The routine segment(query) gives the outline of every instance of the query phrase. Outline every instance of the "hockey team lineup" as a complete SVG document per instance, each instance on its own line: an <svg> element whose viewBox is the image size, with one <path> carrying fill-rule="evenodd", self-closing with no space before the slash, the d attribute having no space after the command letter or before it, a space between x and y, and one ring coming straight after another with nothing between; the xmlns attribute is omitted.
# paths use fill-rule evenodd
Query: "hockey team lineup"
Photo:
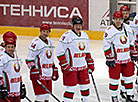
<svg viewBox="0 0 138 102"><path fill-rule="evenodd" d="M49 24L43 23L40 26L40 35L36 37L21 36L17 36L14 32L10 31L5 32L1 37L3 42L0 47L0 98L0 102L62 102L138 102L138 66L137 62L138 40L138 35L136 35L138 32L138 16L137 14L132 22L128 18L130 9L126 6L122 6L119 11L115 11L113 15L113 23L108 27L105 30L102 41L90 40L87 34L83 29L83 18L77 16L72 18L72 28L66 32L59 38L53 38L49 37L52 29Z"/></svg>

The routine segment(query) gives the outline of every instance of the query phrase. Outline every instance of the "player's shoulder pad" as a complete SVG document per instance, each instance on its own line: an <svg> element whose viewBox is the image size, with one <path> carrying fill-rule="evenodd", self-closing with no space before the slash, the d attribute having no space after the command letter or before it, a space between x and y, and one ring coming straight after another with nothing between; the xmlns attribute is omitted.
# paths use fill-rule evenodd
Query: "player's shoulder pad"
<svg viewBox="0 0 138 102"><path fill-rule="evenodd" d="M81 32L82 36L86 39L89 39L88 34L86 32L82 31Z"/></svg>
<svg viewBox="0 0 138 102"><path fill-rule="evenodd" d="M104 39L108 39L112 38L113 34L114 34L113 31L113 25L110 26L108 26L105 30L105 32L103 38Z"/></svg>
<svg viewBox="0 0 138 102"><path fill-rule="evenodd" d="M1 53L0 56L0 66L2 66L9 61L8 55L5 53Z"/></svg>
<svg viewBox="0 0 138 102"><path fill-rule="evenodd" d="M54 41L52 39L48 38L47 39L49 43L50 41L50 45L53 46L54 46Z"/></svg>
<svg viewBox="0 0 138 102"><path fill-rule="evenodd" d="M37 50L37 47L40 41L39 37L35 37L31 42L29 46L29 49L34 51Z"/></svg>
<svg viewBox="0 0 138 102"><path fill-rule="evenodd" d="M123 23L124 28L125 26L126 31L132 34L133 34L132 27L131 29L130 25Z"/></svg>
<svg viewBox="0 0 138 102"><path fill-rule="evenodd" d="M72 36L71 31L72 30L70 30L66 32L61 36L60 41L61 42L66 43L71 42L69 41L71 36Z"/></svg>

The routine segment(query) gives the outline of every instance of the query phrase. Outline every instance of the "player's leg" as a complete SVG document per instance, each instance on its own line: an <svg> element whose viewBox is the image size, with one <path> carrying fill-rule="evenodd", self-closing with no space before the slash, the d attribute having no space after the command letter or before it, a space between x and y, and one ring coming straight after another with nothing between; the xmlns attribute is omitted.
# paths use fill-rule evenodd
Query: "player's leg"
<svg viewBox="0 0 138 102"><path fill-rule="evenodd" d="M64 93L64 102L73 102L73 100L74 94L77 88L77 86L66 86L66 89Z"/></svg>
<svg viewBox="0 0 138 102"><path fill-rule="evenodd" d="M127 94L127 98L126 101L129 102L137 102L134 98L133 88L133 84L134 76L133 78L134 72L134 64L131 62L129 62L125 65L124 66L122 70L122 74L125 78L125 79L124 83Z"/></svg>
<svg viewBox="0 0 138 102"><path fill-rule="evenodd" d="M66 87L66 89L64 93L64 102L73 102L73 100L74 94L77 88L77 72L63 72L63 83Z"/></svg>
<svg viewBox="0 0 138 102"><path fill-rule="evenodd" d="M36 80L32 80L33 87L36 98L35 97L35 102L40 102L45 100L48 101L50 96L50 95L42 86L38 84ZM52 80L40 80L43 85L51 92L52 92Z"/></svg>
<svg viewBox="0 0 138 102"><path fill-rule="evenodd" d="M121 65L116 63L116 66L115 67L111 67L111 69L109 66L109 75L110 79L109 86L109 91L111 96L112 102L119 102L118 97L118 89L120 76L121 70Z"/></svg>
<svg viewBox="0 0 138 102"><path fill-rule="evenodd" d="M90 82L87 68L86 70L79 71L78 74L78 82L80 87L81 97L82 102L89 102L90 91L88 90L90 90L89 87Z"/></svg>
<svg viewBox="0 0 138 102"><path fill-rule="evenodd" d="M127 96L127 94L125 88L125 82L124 84L125 77L122 76L121 81L120 91L120 95L122 100L126 100Z"/></svg>

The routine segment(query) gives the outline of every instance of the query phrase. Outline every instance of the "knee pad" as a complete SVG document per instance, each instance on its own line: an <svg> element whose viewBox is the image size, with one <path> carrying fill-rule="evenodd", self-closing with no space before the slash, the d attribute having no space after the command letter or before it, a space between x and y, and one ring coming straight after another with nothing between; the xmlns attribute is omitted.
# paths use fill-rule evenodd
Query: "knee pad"
<svg viewBox="0 0 138 102"><path fill-rule="evenodd" d="M125 84L133 82L134 78L134 75L129 77L124 77L124 83L127 83Z"/></svg>

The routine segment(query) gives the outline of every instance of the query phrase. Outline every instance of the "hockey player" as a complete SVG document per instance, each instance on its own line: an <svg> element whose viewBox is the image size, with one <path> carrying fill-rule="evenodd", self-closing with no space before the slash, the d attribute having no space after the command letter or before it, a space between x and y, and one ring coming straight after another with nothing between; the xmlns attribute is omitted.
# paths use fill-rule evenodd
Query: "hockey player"
<svg viewBox="0 0 138 102"><path fill-rule="evenodd" d="M135 43L137 52L138 54L138 14L134 17L133 24L134 24L133 27L134 32L135 36ZM137 74L136 78L136 82L137 88L136 89L138 93L138 70L137 68L137 72L136 76ZM138 64L138 61L137 62Z"/></svg>
<svg viewBox="0 0 138 102"><path fill-rule="evenodd" d="M73 97L77 87L77 84L79 84L82 98L81 97L82 102L89 102L89 94L90 94L89 90L89 86L90 82L88 72L92 74L92 73L94 70L94 62L91 56L91 53L89 47L89 39L87 34L83 31L82 30L83 26L83 22L81 18L79 17L74 17L72 20L72 30L70 30L64 33L60 39L59 45L58 45L56 53L60 64L63 75L63 83L66 87L66 89L64 93L64 102L73 102Z"/></svg>
<svg viewBox="0 0 138 102"><path fill-rule="evenodd" d="M121 6L120 9L121 13L122 11L123 17L123 22L131 26L133 22L129 19L130 13L130 8L127 6Z"/></svg>
<svg viewBox="0 0 138 102"><path fill-rule="evenodd" d="M25 98L26 94L26 91L25 86L22 82L22 78L20 72L21 74L21 66L22 62L20 58L21 57L19 57L15 54L16 42L17 36L12 32L9 31L7 32L3 35L3 39L5 47L5 51L4 52L0 54L0 102L8 102L5 100L10 100L10 102L20 102L20 98L21 99Z"/></svg>
<svg viewBox="0 0 138 102"><path fill-rule="evenodd" d="M52 40L48 38L49 34L51 30L51 28L49 24L42 24L40 27L40 35L39 37L35 37L31 42L29 46L29 51L28 55L26 59L26 63L28 67L30 70L30 78L32 82L33 87L36 98L35 102L42 102L40 101L48 102L50 95L42 86L38 84L37 80L41 81L42 84L51 92L52 92L52 80L56 81L58 78L59 77L58 73L58 69L59 68L55 67L54 60L54 48L55 48L54 44Z"/></svg>
<svg viewBox="0 0 138 102"><path fill-rule="evenodd" d="M123 22L127 24L131 27L132 30L134 30L134 25L133 20L132 22L129 18L130 14L130 8L127 6L121 6L120 9L121 13L122 11L123 17ZM126 91L124 85L124 80L122 77L121 82L121 86L120 90L121 88L120 93L121 97L123 100L126 99Z"/></svg>
<svg viewBox="0 0 138 102"><path fill-rule="evenodd" d="M112 102L119 102L118 97L118 90L120 75L121 73L124 80L124 84L127 95L127 97L126 102L138 102L134 99L133 88L133 83L134 67L134 63L133 65L132 61L137 61L136 50L135 52L134 43L134 38L133 33L128 25L124 23L122 23L123 17L122 13L120 11L116 11L113 15L113 21L114 23L105 30L104 38L103 39L103 46L106 59L106 64L109 68L109 75L110 79L109 88L112 100Z"/></svg>

